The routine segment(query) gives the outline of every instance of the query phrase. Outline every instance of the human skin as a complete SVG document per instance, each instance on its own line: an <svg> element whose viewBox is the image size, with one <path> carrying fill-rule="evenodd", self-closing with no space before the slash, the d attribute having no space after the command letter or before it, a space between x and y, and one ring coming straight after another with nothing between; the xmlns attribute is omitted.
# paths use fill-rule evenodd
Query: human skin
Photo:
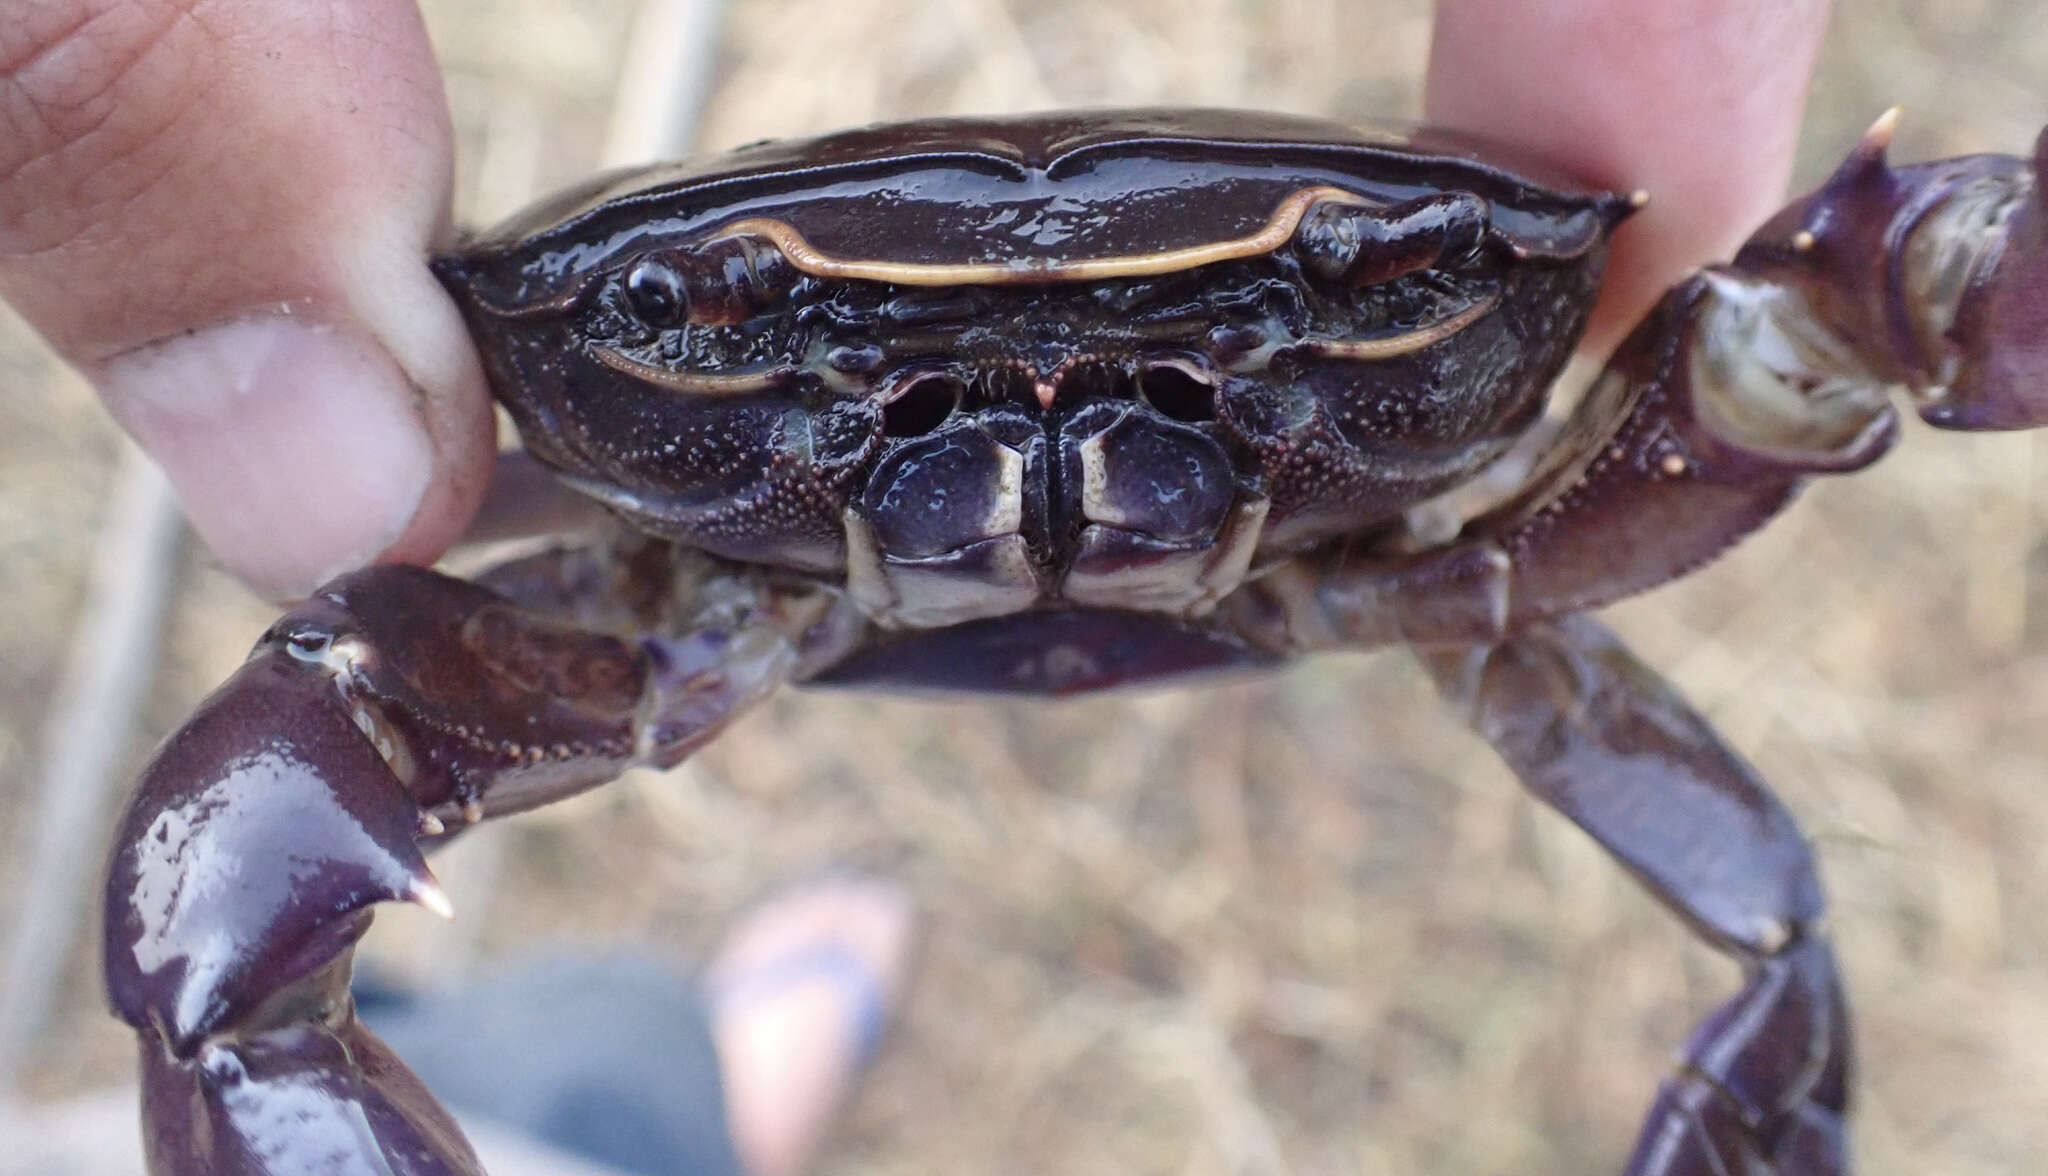
<svg viewBox="0 0 2048 1176"><path fill-rule="evenodd" d="M1603 354L1673 280L1704 262L1720 259L1781 204L1791 169L1806 92L1829 12L1824 0L1661 4L1630 0L1439 0L1424 102L1426 119L1524 145L1590 180L1621 190L1643 189L1650 204L1617 233L1604 293L1583 348Z"/></svg>
<svg viewBox="0 0 2048 1176"><path fill-rule="evenodd" d="M195 527L221 562L269 597L297 597L338 571L372 561L431 562L461 534L484 496L493 458L492 416L479 365L454 307L423 264L430 246L448 235L452 139L440 74L411 0L0 0L0 295L93 383L113 414L164 467ZM1524 144L1597 182L1652 192L1652 205L1623 229L1588 348L1604 348L1673 278L1728 249L1780 200L1826 5L1816 0L1737 0L1676 6L1625 0L1441 0L1424 104L1431 120Z"/></svg>

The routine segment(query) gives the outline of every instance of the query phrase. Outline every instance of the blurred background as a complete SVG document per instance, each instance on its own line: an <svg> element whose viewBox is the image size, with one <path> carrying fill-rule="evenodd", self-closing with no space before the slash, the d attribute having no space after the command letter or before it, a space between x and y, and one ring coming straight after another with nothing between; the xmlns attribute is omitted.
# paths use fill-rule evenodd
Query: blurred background
<svg viewBox="0 0 2048 1176"><path fill-rule="evenodd" d="M1401 656L1321 658L1270 680L1051 703L922 702L807 691L783 696L678 772L645 776L480 832L436 863L460 914L452 927L409 911L384 914L363 953L390 973L432 986L542 944L646 942L691 958L749 901L827 866L856 866L908 883L926 913L915 989L823 1170L841 1174L1010 1171L1140 1174L1605 1172L1618 1169L1654 1085L1693 1022L1735 987L1734 966L1695 944L1577 833L1527 800ZM1860 1032L1859 1170L1872 1174L2037 1172L2048 1146L2048 462L2041 436L1948 436L1914 428L1902 450L1865 476L1818 485L1775 526L1703 573L1608 614L1773 780L1820 848ZM1417 116L1430 5L1332 0L733 1L722 29L699 141L706 150L884 118L1109 103L1241 104L1355 118ZM0 310L0 866L0 928L18 913L44 723L110 500L119 439L82 383ZM1812 94L1798 183L1814 183L1885 106L1906 105L1897 158L2028 148L2048 108L2048 27L2030 0L1840 3ZM593 168L631 15L627 2L431 0L426 5L464 145L458 215L477 224ZM134 729L93 732L132 766L241 656L271 614L188 544L172 566L168 619L127 655L157 663ZM30 1098L66 1097L133 1077L130 1035L103 1013L91 933L79 933L21 1080Z"/></svg>

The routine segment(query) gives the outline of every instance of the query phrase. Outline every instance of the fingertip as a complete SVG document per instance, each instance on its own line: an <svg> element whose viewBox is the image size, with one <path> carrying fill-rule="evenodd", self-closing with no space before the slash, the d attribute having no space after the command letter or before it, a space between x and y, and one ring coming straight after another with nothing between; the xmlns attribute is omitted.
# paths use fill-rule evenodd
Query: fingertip
<svg viewBox="0 0 2048 1176"><path fill-rule="evenodd" d="M437 444L419 407L426 399L389 351L365 331L348 324L311 322L286 314L264 314L227 322L129 351L99 366L94 375L111 411L163 467L197 532L225 566L272 599L298 598L337 573L378 559L431 560L455 538L482 491L460 453Z"/></svg>
<svg viewBox="0 0 2048 1176"><path fill-rule="evenodd" d="M458 308L407 241L363 253L409 258L398 274L347 273L344 278L354 313L385 347L410 382L414 406L434 452L434 472L413 518L397 538L375 557L378 562L432 563L462 537L484 501L497 461L497 420L480 361Z"/></svg>
<svg viewBox="0 0 2048 1176"><path fill-rule="evenodd" d="M1440 0L1424 104L1430 120L1533 149L1591 182L1618 190L1647 189L1652 202L1617 231L1608 280L1583 350L1602 353L1668 286L1694 267L1725 256L1779 202L1788 179L1809 77L1828 15L1825 0L1718 0L1712 4L1660 5L1624 0Z"/></svg>

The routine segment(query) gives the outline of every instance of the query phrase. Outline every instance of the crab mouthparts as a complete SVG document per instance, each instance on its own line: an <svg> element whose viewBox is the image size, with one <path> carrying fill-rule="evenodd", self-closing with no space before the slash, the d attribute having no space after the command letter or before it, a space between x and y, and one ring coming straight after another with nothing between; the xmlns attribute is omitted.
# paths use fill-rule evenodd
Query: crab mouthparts
<svg viewBox="0 0 2048 1176"><path fill-rule="evenodd" d="M1057 380L1040 377L1035 379L1033 389L1035 397L1042 411L1050 412L1058 392L1059 384Z"/></svg>
<svg viewBox="0 0 2048 1176"><path fill-rule="evenodd" d="M900 439L935 432L958 416L1005 403L1033 410L1046 417L1077 410L1092 401L1141 402L1164 416L1190 425L1217 419L1216 377L1206 364L1185 356L1156 356L1134 361L1130 356L1083 353L1042 364L1021 360L929 368L902 373L880 394L886 434Z"/></svg>
<svg viewBox="0 0 2048 1176"><path fill-rule="evenodd" d="M1157 349L1148 354L1069 352L1041 366L1032 355L964 360L898 372L888 384L881 425L889 441L845 511L847 588L869 614L890 627L930 628L1027 610L1052 599L1074 606L1196 615L1213 605L1244 579L1262 532L1267 499L1241 484L1218 410L1220 381L1200 357Z"/></svg>

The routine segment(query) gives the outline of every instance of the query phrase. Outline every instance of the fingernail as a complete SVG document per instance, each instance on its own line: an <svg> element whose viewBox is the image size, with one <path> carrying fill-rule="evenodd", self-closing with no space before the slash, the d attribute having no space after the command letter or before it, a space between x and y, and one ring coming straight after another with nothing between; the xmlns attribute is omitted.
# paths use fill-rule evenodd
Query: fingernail
<svg viewBox="0 0 2048 1176"><path fill-rule="evenodd" d="M302 596L337 573L370 561L403 535L433 476L433 448L414 403L414 389L384 348L357 329L267 315L210 328L125 353L104 365L97 378L112 413L165 470L196 530L225 566L274 599Z"/></svg>

